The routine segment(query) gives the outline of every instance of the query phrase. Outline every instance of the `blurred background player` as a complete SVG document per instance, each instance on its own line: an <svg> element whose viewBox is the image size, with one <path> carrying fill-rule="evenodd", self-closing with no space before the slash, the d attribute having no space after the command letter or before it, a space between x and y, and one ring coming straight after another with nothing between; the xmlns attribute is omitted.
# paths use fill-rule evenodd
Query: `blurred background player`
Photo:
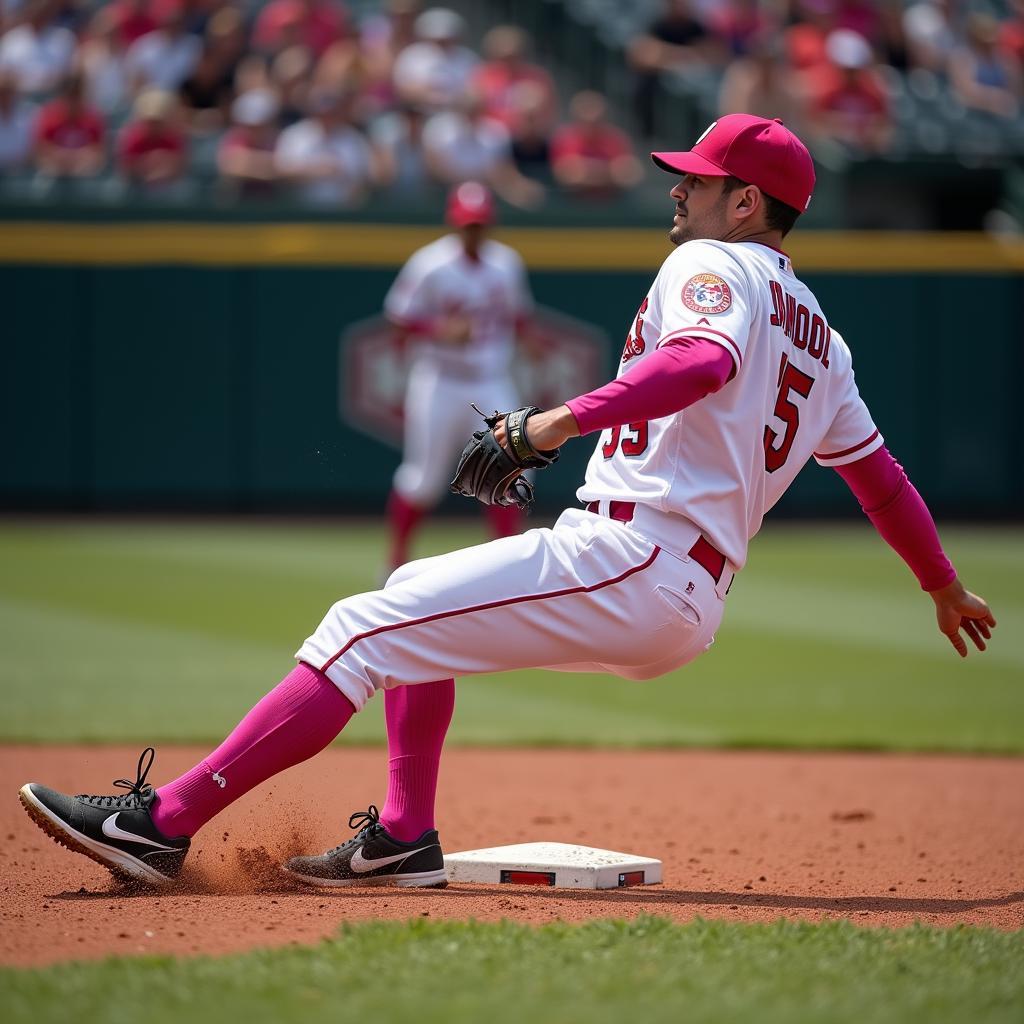
<svg viewBox="0 0 1024 1024"><path fill-rule="evenodd" d="M479 182L466 182L453 189L448 196L445 219L455 230L415 252L405 264L384 300L385 315L400 330L400 344L410 344L412 362L405 400L403 460L395 475L387 510L391 534L389 562L391 570L407 562L411 537L424 512L434 506L446 491L459 454L471 432L479 428L479 418L471 403L488 412L515 408L519 403L511 369L516 337L532 311L532 302L523 261L513 249L486 236L496 216L492 193ZM520 510L490 505L486 510L494 536L503 537L519 531Z"/></svg>

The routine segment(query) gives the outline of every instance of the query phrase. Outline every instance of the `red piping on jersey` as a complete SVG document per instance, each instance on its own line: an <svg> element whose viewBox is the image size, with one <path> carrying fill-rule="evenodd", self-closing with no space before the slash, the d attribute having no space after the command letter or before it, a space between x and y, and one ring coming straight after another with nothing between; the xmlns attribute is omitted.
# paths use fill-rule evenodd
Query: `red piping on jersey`
<svg viewBox="0 0 1024 1024"><path fill-rule="evenodd" d="M420 319L421 320L413 319L408 320L398 317L389 317L392 325L399 330L412 335L427 335L433 332L435 325L435 321Z"/></svg>
<svg viewBox="0 0 1024 1024"><path fill-rule="evenodd" d="M823 460L831 460L843 457L851 454L867 446L879 436L879 431L876 429L873 434L863 441L856 445L839 452L828 454L824 454L814 453L816 459Z"/></svg>
<svg viewBox="0 0 1024 1024"><path fill-rule="evenodd" d="M630 568L615 578L591 585L586 585L543 594L528 595L439 613L408 621L384 625L352 637L345 645L319 669L324 673L341 657L359 641L382 633L410 626L415 626L463 614L487 610L527 602L577 594L594 592L623 581L632 575L649 567L661 552L660 546L655 546L650 556L643 564Z"/></svg>
<svg viewBox="0 0 1024 1024"><path fill-rule="evenodd" d="M708 327L698 326L693 326L681 329L659 340L656 347L659 348L687 334L695 334L702 337L709 335L714 335L724 340L730 345L738 367L742 366L742 355L735 341L728 335L723 332Z"/></svg>

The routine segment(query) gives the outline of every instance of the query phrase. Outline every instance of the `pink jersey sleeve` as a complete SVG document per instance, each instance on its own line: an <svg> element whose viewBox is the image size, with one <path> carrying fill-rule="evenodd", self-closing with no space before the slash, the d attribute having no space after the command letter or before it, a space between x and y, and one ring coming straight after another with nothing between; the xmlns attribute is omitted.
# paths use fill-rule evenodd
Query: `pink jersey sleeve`
<svg viewBox="0 0 1024 1024"><path fill-rule="evenodd" d="M687 337L661 347L618 378L594 391L566 402L576 421L582 435L640 420L657 419L678 412L722 387L732 375L734 365L732 355L718 344L702 337Z"/></svg>
<svg viewBox="0 0 1024 1024"><path fill-rule="evenodd" d="M880 535L900 556L916 576L924 590L931 591L945 586L954 580L957 574L942 548L933 519L924 501L903 470L884 446L862 459L834 467L859 501L863 510Z"/></svg>

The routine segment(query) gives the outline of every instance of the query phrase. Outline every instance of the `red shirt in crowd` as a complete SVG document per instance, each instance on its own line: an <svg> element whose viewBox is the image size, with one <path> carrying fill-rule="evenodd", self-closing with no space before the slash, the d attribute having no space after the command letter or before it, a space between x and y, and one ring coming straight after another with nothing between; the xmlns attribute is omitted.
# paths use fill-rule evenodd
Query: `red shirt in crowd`
<svg viewBox="0 0 1024 1024"><path fill-rule="evenodd" d="M111 6L113 21L117 27L121 42L126 47L142 36L155 30L158 26L147 5L140 9L129 3L115 1Z"/></svg>
<svg viewBox="0 0 1024 1024"><path fill-rule="evenodd" d="M873 73L866 71L859 73L851 78L844 76L834 68L824 68L812 77L812 108L816 113L841 114L851 134L864 138L870 127L878 118L888 113L889 103L883 86Z"/></svg>
<svg viewBox="0 0 1024 1024"><path fill-rule="evenodd" d="M573 123L557 129L551 144L551 161L553 165L566 158L579 157L587 159L601 159L609 162L615 159L632 154L632 147L628 137L612 125L601 125L594 129L585 130Z"/></svg>
<svg viewBox="0 0 1024 1024"><path fill-rule="evenodd" d="M1001 27L999 41L1001 48L1009 53L1022 63L1024 63L1024 18L1004 22Z"/></svg>
<svg viewBox="0 0 1024 1024"><path fill-rule="evenodd" d="M517 121L520 113L516 106L518 87L524 84L531 84L541 88L552 111L554 107L555 87L551 77L543 68L523 63L513 71L502 61L493 61L480 66L473 76L473 84L483 98L487 116L502 123L514 133L518 127Z"/></svg>
<svg viewBox="0 0 1024 1024"><path fill-rule="evenodd" d="M77 111L72 112L65 100L58 98L45 105L41 110L36 123L35 134L37 142L43 142L65 149L75 149L100 144L103 140L105 132L105 125L101 116L92 109L80 106Z"/></svg>
<svg viewBox="0 0 1024 1024"><path fill-rule="evenodd" d="M273 0L262 9L254 28L253 41L260 50L278 50L293 27L297 32L297 40L309 48L318 58L335 42L347 34L347 13L342 5L328 0L319 0L309 8L299 0Z"/></svg>
<svg viewBox="0 0 1024 1024"><path fill-rule="evenodd" d="M129 123L123 130L118 141L118 156L121 167L127 172L131 172L138 161L147 154L157 151L180 153L185 150L185 138L181 132L170 126L151 127L143 121Z"/></svg>

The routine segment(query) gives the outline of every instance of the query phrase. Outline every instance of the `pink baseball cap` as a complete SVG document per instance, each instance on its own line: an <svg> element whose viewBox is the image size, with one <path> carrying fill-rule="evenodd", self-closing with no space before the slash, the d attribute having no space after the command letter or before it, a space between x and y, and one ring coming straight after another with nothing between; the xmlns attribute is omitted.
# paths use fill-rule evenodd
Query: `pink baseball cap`
<svg viewBox="0 0 1024 1024"><path fill-rule="evenodd" d="M468 181L457 186L450 191L447 202L446 217L448 223L456 227L464 227L471 224L491 225L495 218L495 206L492 192L480 182Z"/></svg>
<svg viewBox="0 0 1024 1024"><path fill-rule="evenodd" d="M801 212L807 209L814 189L815 175L812 159L805 145L778 119L771 120L746 114L728 114L712 123L690 151L651 153L652 161L666 171L712 177L732 176L759 187L763 192Z"/></svg>

